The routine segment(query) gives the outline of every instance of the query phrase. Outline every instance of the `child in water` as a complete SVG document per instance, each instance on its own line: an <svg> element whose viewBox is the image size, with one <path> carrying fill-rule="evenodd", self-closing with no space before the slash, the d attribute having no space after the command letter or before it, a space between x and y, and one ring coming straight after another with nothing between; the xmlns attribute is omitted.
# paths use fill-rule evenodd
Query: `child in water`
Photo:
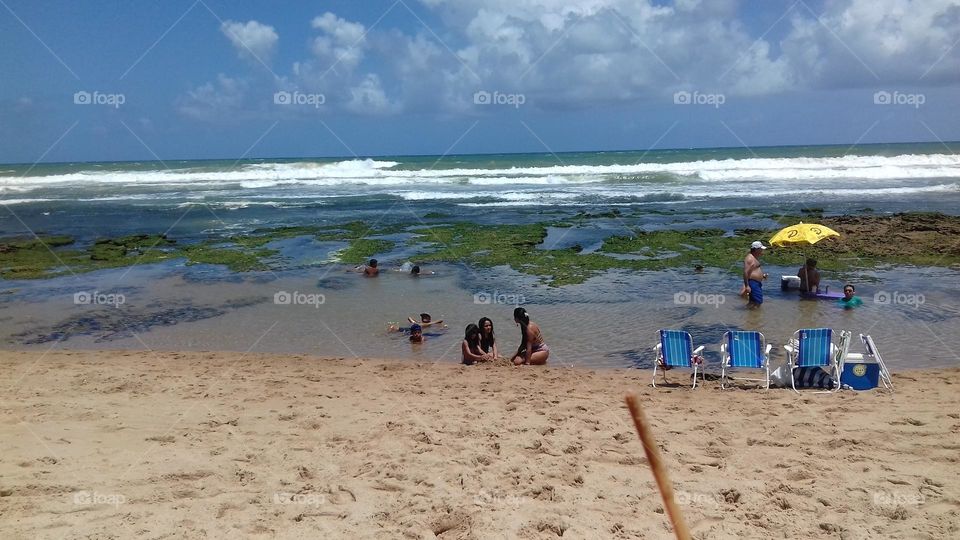
<svg viewBox="0 0 960 540"><path fill-rule="evenodd" d="M422 343L425 339L422 333L422 327L418 324L413 324L410 328L410 332L409 341L412 343Z"/></svg>

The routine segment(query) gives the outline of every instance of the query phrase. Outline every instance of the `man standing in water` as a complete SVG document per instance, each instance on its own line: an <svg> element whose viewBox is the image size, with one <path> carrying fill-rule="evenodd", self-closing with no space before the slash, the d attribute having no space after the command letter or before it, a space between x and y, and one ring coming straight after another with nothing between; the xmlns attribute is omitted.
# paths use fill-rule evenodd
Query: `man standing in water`
<svg viewBox="0 0 960 540"><path fill-rule="evenodd" d="M768 277L768 274L763 273L759 259L763 252L767 247L763 245L761 241L756 241L751 244L751 248L749 254L744 258L743 286L740 292L741 296L748 296L748 307L756 307L762 304L763 300L762 284L762 280Z"/></svg>

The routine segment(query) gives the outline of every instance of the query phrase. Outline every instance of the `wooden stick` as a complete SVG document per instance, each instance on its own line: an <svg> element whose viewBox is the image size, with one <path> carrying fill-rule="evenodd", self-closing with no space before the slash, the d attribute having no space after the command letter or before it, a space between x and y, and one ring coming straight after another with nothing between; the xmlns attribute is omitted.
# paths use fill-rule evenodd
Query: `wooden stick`
<svg viewBox="0 0 960 540"><path fill-rule="evenodd" d="M663 500L665 508L670 519L677 539L682 540L691 540L690 532L685 523L681 512L675 501L672 483L670 482L666 468L661 458L659 451L636 396L632 394L626 396L626 402L645 452Z"/></svg>

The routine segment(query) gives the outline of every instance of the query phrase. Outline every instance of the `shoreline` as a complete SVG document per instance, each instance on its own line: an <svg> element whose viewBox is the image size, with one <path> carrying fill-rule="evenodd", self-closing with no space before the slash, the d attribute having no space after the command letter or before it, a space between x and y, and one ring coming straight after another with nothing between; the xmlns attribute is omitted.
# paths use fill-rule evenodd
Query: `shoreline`
<svg viewBox="0 0 960 540"><path fill-rule="evenodd" d="M629 390L639 395L667 465L686 519L697 538L793 536L811 538L949 538L959 534L960 488L956 435L960 430L960 398L953 389L960 381L960 367L894 373L896 390L795 395L791 390L721 389L711 380L705 388L649 388L650 371L539 367L506 368L425 362L210 352L97 351L0 352L0 383L12 389L5 401L0 454L0 522L11 538L107 535L155 537L165 535L202 536L408 538L629 538L669 536L668 521L622 398Z"/></svg>

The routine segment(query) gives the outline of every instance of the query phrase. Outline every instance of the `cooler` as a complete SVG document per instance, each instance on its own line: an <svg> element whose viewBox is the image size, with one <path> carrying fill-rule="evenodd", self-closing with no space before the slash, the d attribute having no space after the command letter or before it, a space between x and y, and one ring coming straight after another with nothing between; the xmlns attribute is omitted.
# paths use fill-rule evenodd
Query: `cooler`
<svg viewBox="0 0 960 540"><path fill-rule="evenodd" d="M851 358L848 356L844 363L840 379L841 385L848 386L854 390L867 390L875 388L879 385L880 367L877 363L869 359L861 359Z"/></svg>

